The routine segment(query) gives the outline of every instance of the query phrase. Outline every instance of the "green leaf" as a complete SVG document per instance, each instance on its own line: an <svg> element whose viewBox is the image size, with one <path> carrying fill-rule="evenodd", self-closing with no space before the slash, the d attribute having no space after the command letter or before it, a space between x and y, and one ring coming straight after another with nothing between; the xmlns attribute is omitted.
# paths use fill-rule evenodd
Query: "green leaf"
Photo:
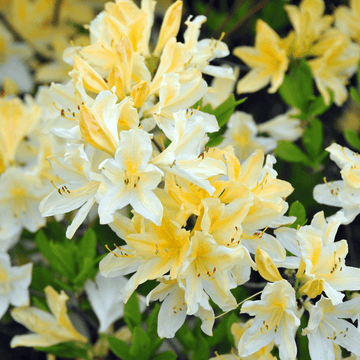
<svg viewBox="0 0 360 360"><path fill-rule="evenodd" d="M147 331L149 334L153 333L157 333L157 321L158 315L160 308L160 304L156 302L155 306L146 320L147 327Z"/></svg>
<svg viewBox="0 0 360 360"><path fill-rule="evenodd" d="M207 341L202 337L198 337L197 340L196 346L197 347L193 348L194 352L191 358L193 360L208 360L210 356L209 347Z"/></svg>
<svg viewBox="0 0 360 360"><path fill-rule="evenodd" d="M241 99L237 101L236 101L234 96L232 93L227 100L226 100L216 108L214 109L213 110L209 103L205 106L200 108L200 111L211 114L215 116L218 122L218 124L220 128L224 126L228 121L231 115L233 114L236 107L237 106L243 103L246 99L246 98Z"/></svg>
<svg viewBox="0 0 360 360"><path fill-rule="evenodd" d="M129 352L132 356L138 360L145 360L149 359L150 355L150 351L151 341L149 335L139 326L138 326L134 328L132 341Z"/></svg>
<svg viewBox="0 0 360 360"><path fill-rule="evenodd" d="M350 129L347 129L344 134L344 136L347 142L355 149L359 151L360 151L360 139L359 137L354 130Z"/></svg>
<svg viewBox="0 0 360 360"><path fill-rule="evenodd" d="M112 336L107 336L107 338L110 348L115 355L124 360L135 360L135 359L130 353L130 349L128 345L123 341Z"/></svg>
<svg viewBox="0 0 360 360"><path fill-rule="evenodd" d="M206 145L206 147L213 147L217 146L223 142L224 138L223 136L219 136L214 138L213 138L210 140L209 141Z"/></svg>
<svg viewBox="0 0 360 360"><path fill-rule="evenodd" d="M44 288L48 285L50 285L54 288L59 291L60 290L56 284L55 286L55 282L54 279L57 275L47 267L41 266L37 266L37 265L33 267L32 276L32 281L30 287L32 289L39 292L43 292Z"/></svg>
<svg viewBox="0 0 360 360"><path fill-rule="evenodd" d="M47 303L45 298L36 297L36 295L31 295L31 299L32 301L38 308L47 312L49 312L49 307L48 309ZM45 297L45 294L44 295Z"/></svg>
<svg viewBox="0 0 360 360"><path fill-rule="evenodd" d="M96 234L92 228L88 229L84 235L77 244L79 249L79 253L80 259L88 258L93 259L96 257L96 245L97 243Z"/></svg>
<svg viewBox="0 0 360 360"><path fill-rule="evenodd" d="M194 349L197 345L197 340L193 333L192 332L188 327L186 323L185 322L177 332L175 337L179 340L186 350L190 350Z"/></svg>
<svg viewBox="0 0 360 360"><path fill-rule="evenodd" d="M35 238L35 242L40 252L46 257L50 264L51 268L70 279L76 275L75 266L74 255L76 247L74 244L75 249L69 249L65 248L65 244L62 242L56 244L52 241L48 240L44 232L42 230L38 232Z"/></svg>
<svg viewBox="0 0 360 360"><path fill-rule="evenodd" d="M122 241L108 225L103 225L99 223L99 219L97 219L92 225L92 229L93 229L96 235L97 241L102 247L105 251L107 254L108 252L107 248L106 250L106 244L110 247L112 247L114 243L115 243L120 246ZM125 242L122 243L125 244Z"/></svg>
<svg viewBox="0 0 360 360"><path fill-rule="evenodd" d="M213 331L213 336L211 336L207 338L207 342L209 347L214 347L223 341L224 337L226 337L226 331L227 323L226 319L224 319L218 324L217 325Z"/></svg>
<svg viewBox="0 0 360 360"><path fill-rule="evenodd" d="M287 104L300 110L303 112L307 113L309 106L309 102L314 99L313 90L313 83L311 69L306 60L302 59L296 63L291 64L291 70L288 76L286 74L283 83L278 90L279 94L282 98Z"/></svg>
<svg viewBox="0 0 360 360"><path fill-rule="evenodd" d="M234 343L234 338L231 332L231 325L234 323L238 323L239 321L239 319L235 313L231 313L231 315L227 318L226 323L226 333L227 337L230 342L232 346L236 346L237 348L237 344Z"/></svg>
<svg viewBox="0 0 360 360"><path fill-rule="evenodd" d="M177 358L176 354L174 352L170 351L165 351L152 357L152 360L176 360Z"/></svg>
<svg viewBox="0 0 360 360"><path fill-rule="evenodd" d="M309 114L308 112L307 117L311 116L315 116L323 114L326 111L332 106L334 98L334 93L328 89L328 90L330 94L330 101L329 105L325 105L323 97L324 96L320 95L311 103L309 110Z"/></svg>
<svg viewBox="0 0 360 360"><path fill-rule="evenodd" d="M82 262L81 267L76 277L72 279L72 283L78 286L80 286L84 284L87 279L94 278L94 277L98 271L98 270L95 266L97 263L97 261L92 259L92 258L87 257L82 259Z"/></svg>
<svg viewBox="0 0 360 360"><path fill-rule="evenodd" d="M161 345L164 340L159 337L157 333L157 322L160 305L159 303L156 303L154 307L149 315L146 320L147 329L147 333L149 336L151 340L151 344L149 353L151 354L151 355L155 353Z"/></svg>
<svg viewBox="0 0 360 360"><path fill-rule="evenodd" d="M63 358L76 358L89 359L88 355L87 354L87 350L83 348L79 348L77 344L73 342L65 342L53 346L47 347L35 347L35 350L50 353Z"/></svg>
<svg viewBox="0 0 360 360"><path fill-rule="evenodd" d="M236 102L233 94L231 94L229 98L216 108L213 113L217 119L219 126L220 127L224 126L229 120L231 115L233 114L236 107L238 105L244 102L247 99L241 99Z"/></svg>
<svg viewBox="0 0 360 360"><path fill-rule="evenodd" d="M283 160L294 163L301 162L305 162L309 161L305 153L296 145L289 141L282 140L278 142L278 145L275 151L276 156Z"/></svg>
<svg viewBox="0 0 360 360"><path fill-rule="evenodd" d="M350 94L354 101L355 100L360 106L360 96L358 91L353 87L351 87L350 90Z"/></svg>
<svg viewBox="0 0 360 360"><path fill-rule="evenodd" d="M321 152L323 144L323 127L321 121L316 118L314 118L311 123L311 126L307 127L303 135L302 141L305 148L310 155L315 161Z"/></svg>
<svg viewBox="0 0 360 360"><path fill-rule="evenodd" d="M135 293L134 291L125 305L124 310L124 320L132 332L135 326L141 326L141 314L139 308L138 300L136 291Z"/></svg>
<svg viewBox="0 0 360 360"><path fill-rule="evenodd" d="M300 201L296 201L292 203L289 210L289 216L296 216L297 218L297 220L292 224L288 226L295 229L299 226L298 225L302 226L306 224L307 220L306 216L306 212L305 208Z"/></svg>
<svg viewBox="0 0 360 360"><path fill-rule="evenodd" d="M227 14L226 12L222 12L211 9L207 17L208 19L206 24L209 29L213 31L217 30L219 26L223 21L225 18ZM201 14L205 13L206 11L206 6L203 2L197 1L193 3L195 4L196 13Z"/></svg>

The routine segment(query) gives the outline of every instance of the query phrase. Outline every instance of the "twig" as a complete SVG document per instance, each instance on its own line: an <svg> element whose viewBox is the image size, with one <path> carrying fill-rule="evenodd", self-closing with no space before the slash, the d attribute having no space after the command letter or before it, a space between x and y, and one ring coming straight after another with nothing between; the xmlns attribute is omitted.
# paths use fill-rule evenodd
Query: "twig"
<svg viewBox="0 0 360 360"><path fill-rule="evenodd" d="M263 8L270 0L264 0L259 4L250 9L250 10L245 17L234 26L229 32L225 33L225 36L223 37L227 37L235 31L248 19L252 17L255 13Z"/></svg>
<svg viewBox="0 0 360 360"><path fill-rule="evenodd" d="M59 22L60 8L61 10L62 0L55 0L55 2L53 14L51 22L54 26L58 25Z"/></svg>

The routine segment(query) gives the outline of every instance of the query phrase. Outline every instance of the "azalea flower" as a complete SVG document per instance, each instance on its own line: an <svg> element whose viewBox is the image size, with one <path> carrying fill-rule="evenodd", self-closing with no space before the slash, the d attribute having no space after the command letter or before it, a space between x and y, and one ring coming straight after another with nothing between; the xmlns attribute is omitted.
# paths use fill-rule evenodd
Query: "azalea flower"
<svg viewBox="0 0 360 360"><path fill-rule="evenodd" d="M73 326L67 313L66 303L69 298L63 290L58 294L50 285L45 288L46 299L48 306L52 314L34 307L16 307L11 312L12 317L18 322L22 324L34 333L23 335L17 335L12 338L10 345L12 348L20 346L35 347L39 346L44 347L55 345L62 342L75 341L85 343L88 341L86 337L80 334Z"/></svg>
<svg viewBox="0 0 360 360"><path fill-rule="evenodd" d="M31 282L32 267L32 263L20 266L16 266L12 267L10 261L10 256L6 253L0 253L0 318L4 315L10 304L16 306L26 306L30 303L28 288Z"/></svg>
<svg viewBox="0 0 360 360"><path fill-rule="evenodd" d="M360 165L360 159L358 154L335 143L325 149L330 153L330 157L341 169L340 173L343 180L339 180L327 182L325 178L325 184L316 185L313 192L314 199L320 203L343 208L340 211L344 213L345 218L343 224L350 224L360 212L360 194L359 190L360 178L358 172Z"/></svg>
<svg viewBox="0 0 360 360"><path fill-rule="evenodd" d="M352 43L348 37L343 34L341 34L325 51L322 56L309 61L309 66L311 67L312 73L319 91L323 97L326 104L330 104L330 95L327 89L331 89L334 93L334 101L339 107L346 101L348 94L346 87L348 80L357 70L357 64L360 58L360 47L358 44Z"/></svg>
<svg viewBox="0 0 360 360"><path fill-rule="evenodd" d="M115 154L115 159L107 159L99 166L108 184L108 189L100 201L99 206L99 214L101 223L109 223L113 221L113 215L116 210L120 209L129 204L133 207L135 211L154 222L156 224L160 226L163 212L161 203L153 192L162 179L163 172L157 167L149 163L152 153L152 147L150 137L148 133L140 129L132 129L128 131L122 131L120 140Z"/></svg>
<svg viewBox="0 0 360 360"><path fill-rule="evenodd" d="M125 286L128 280L128 279L123 276L112 278L105 278L99 271L95 277L95 283L89 278L86 282L84 288L92 308L100 322L100 326L98 330L99 333L107 333L111 325L117 320L124 316L124 304L122 296L122 290ZM140 311L144 311L145 302L143 297L139 298Z"/></svg>
<svg viewBox="0 0 360 360"><path fill-rule="evenodd" d="M334 237L338 224L334 223L325 225L327 229L324 237L324 227L319 228L324 221L319 221L318 218L324 215L318 213L314 218L310 226L303 226L297 231L296 238L299 244L302 258L297 276L303 284L299 291L313 298L319 295L324 291L333 303L335 305L339 304L344 296L340 291L349 290L360 290L360 269L352 267L345 266L345 258L348 252L347 240L343 240L334 242Z"/></svg>
<svg viewBox="0 0 360 360"><path fill-rule="evenodd" d="M271 27L263 21L258 18L256 25L256 32L255 47L242 46L235 48L233 53L248 65L251 69L247 75L238 82L237 87L237 93L256 92L270 83L272 84L268 91L270 93L275 93L282 83L289 63L285 49L281 48L281 39Z"/></svg>
<svg viewBox="0 0 360 360"><path fill-rule="evenodd" d="M273 341L279 348L280 360L295 360L297 350L296 348L295 335L297 329L300 324L300 320L296 315L296 309L295 292L291 285L285 280L281 280L265 286L261 296L261 300L255 301L248 301L243 304L241 309L241 313L248 313L255 316L254 322L249 329L247 329L240 339L238 346L239 356L244 357L248 356L256 352Z"/></svg>
<svg viewBox="0 0 360 360"><path fill-rule="evenodd" d="M84 220L95 202L95 198L103 179L101 175L91 171L91 164L90 160L93 160L93 165L100 162L104 157L98 154L95 149L89 149L88 154L84 151L84 145L68 144L66 148L65 158L58 157L54 155L48 158L54 170L58 175L60 179L67 181L58 186L53 191L40 202L40 211L43 216L51 216L65 213L80 208L72 223L68 228L66 234L67 238L72 238L75 232Z"/></svg>
<svg viewBox="0 0 360 360"><path fill-rule="evenodd" d="M340 6L334 11L335 21L335 25L344 33L348 35L358 43L360 43L360 24L359 26L360 18L360 11L359 2L356 0L350 0L349 2L350 8L346 6Z"/></svg>
<svg viewBox="0 0 360 360"><path fill-rule="evenodd" d="M246 360L273 360L278 359L270 353L274 346L274 340L267 345L262 348L253 354L245 357L239 357L238 352L234 353L232 349L232 354L226 354L218 355L215 357L210 358L210 360L217 360L221 359L232 360L237 360L241 359ZM254 321L254 319L250 319L245 323L239 322L241 323L233 323L230 328L231 333L234 338L235 345L238 346L241 337L242 337L246 330L250 328Z"/></svg>
<svg viewBox="0 0 360 360"><path fill-rule="evenodd" d="M290 43L289 53L295 57L303 57L309 54L313 45L321 36L326 29L328 29L333 21L333 16L329 15L323 15L325 10L325 4L323 0L302 0L299 6L291 5L287 5L284 7L294 28L294 32L290 32L285 42Z"/></svg>
<svg viewBox="0 0 360 360"><path fill-rule="evenodd" d="M236 111L231 115L227 125L227 129L224 134L224 139L221 144L221 148L224 148L229 145L233 145L235 153L240 162L244 162L252 153L259 149L263 150L264 153L268 153L276 148L277 144L276 140L270 137L265 137L257 136L258 130L257 126L252 116L252 115L240 111Z"/></svg>
<svg viewBox="0 0 360 360"><path fill-rule="evenodd" d="M131 278L122 292L125 303L137 286L147 280L159 278L164 275L169 271L172 279L176 278L190 245L189 232L184 229L174 220L167 216L163 216L160 227L156 225L152 222L143 218L139 215L135 215L132 219L123 224L118 224L117 228L118 234L123 234L126 241L127 245L119 247L100 261L100 272L106 277L115 277L120 275L124 275L137 271Z"/></svg>
<svg viewBox="0 0 360 360"><path fill-rule="evenodd" d="M173 338L178 329L182 326L186 319L187 309L187 305L185 299L185 289L183 281L168 278L169 276L159 277L158 281L161 283L149 293L147 297L147 303L154 300L158 300L163 301L160 308L158 318L158 327L157 331L160 338ZM200 318L202 322L201 328L207 335L212 336L212 330L215 319L214 318L214 312L209 302L209 296L202 290L201 301L200 299L198 310L193 315Z"/></svg>
<svg viewBox="0 0 360 360"><path fill-rule="evenodd" d="M203 232L195 231L191 239L190 247L187 255L183 261L179 275L180 278L185 280L185 301L187 305L187 313L191 315L197 312L199 308L199 304L202 298L203 289L225 312L236 307L236 300L229 290L235 288L236 284L229 271L240 258L241 248L228 248L222 245L218 245L212 236Z"/></svg>
<svg viewBox="0 0 360 360"><path fill-rule="evenodd" d="M356 297L348 301L334 305L330 299L321 296L321 298L315 305L311 305L308 301L304 304L305 308L309 311L310 315L308 326L302 330L302 335L307 335L309 342L309 351L312 360L318 360L326 358L330 360L335 359L335 354L333 344L337 344L360 357L359 330L353 324L342 319L346 318L350 318L354 321L359 316L360 306L360 298Z"/></svg>
<svg viewBox="0 0 360 360"><path fill-rule="evenodd" d="M289 116L292 115L298 115L298 109L291 109L283 114L279 115L274 118L262 123L258 124L257 127L259 133L265 133L277 141L284 140L293 142L299 139L302 135L304 131L304 127L301 120Z"/></svg>

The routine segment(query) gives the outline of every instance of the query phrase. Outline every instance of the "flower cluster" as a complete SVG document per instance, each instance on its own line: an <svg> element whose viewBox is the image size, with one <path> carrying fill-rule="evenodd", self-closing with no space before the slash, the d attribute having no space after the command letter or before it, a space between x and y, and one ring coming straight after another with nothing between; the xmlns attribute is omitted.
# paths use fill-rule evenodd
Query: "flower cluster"
<svg viewBox="0 0 360 360"><path fill-rule="evenodd" d="M341 207L346 219L343 223L347 224L351 223L360 212L359 186L360 178L358 171L360 164L360 159L358 154L346 148L334 143L326 149L330 153L330 157L341 169L341 176L343 180L338 180L329 182L328 183L324 177L325 184L319 184L314 189L314 197L317 202L332 206Z"/></svg>
<svg viewBox="0 0 360 360"><path fill-rule="evenodd" d="M47 132L52 122L42 105L41 97L46 91L45 87L40 92L36 101L28 95L23 103L19 98L4 97L0 98L0 200L0 233L1 251L6 251L17 243L24 228L33 233L45 225L46 221L41 215L39 209L40 201L52 191L51 181L55 180L56 176L46 159L50 154L57 153L63 146L63 141L48 133Z"/></svg>
<svg viewBox="0 0 360 360"><path fill-rule="evenodd" d="M349 78L356 72L357 64L360 58L360 48L358 42L358 25L356 21L360 18L357 0L351 1L351 9L344 6L339 7L333 15L324 15L325 5L324 0L303 0L299 6L291 5L286 5L285 9L294 29L285 38L281 38L269 25L259 19L256 25L256 32L255 47L241 46L234 49L234 55L238 57L250 67L251 71L237 83L237 93L254 92L271 83L268 93L275 93L283 82L285 73L289 67L289 63L297 59L307 59L318 89L323 97L326 104L330 104L330 95L328 89L334 91L334 101L339 107L347 100L348 94L346 87ZM335 26L331 26L335 19Z"/></svg>
<svg viewBox="0 0 360 360"><path fill-rule="evenodd" d="M350 247L347 240L336 240L339 225L351 223L359 213L359 155L335 143L322 151L322 122L315 118L327 110L333 100L339 107L347 98L346 82L355 72L360 53L358 24L359 5L356 0L335 10L334 15L324 15L324 0L302 0L299 6L286 5L285 10L294 29L283 39L261 19L257 20L255 47L239 46L233 52L252 69L237 84L237 93L254 92L270 84L269 93L275 93L284 81L289 88L294 77L312 93L296 96L280 94L292 108L275 118L257 125L252 115L235 110L238 104L233 95L239 69L219 64L219 59L231 54L223 39L200 39L200 31L207 18L202 15L186 18L184 33L179 41L183 2L175 1L165 12L161 26L156 31L155 0L144 0L138 5L130 0L107 2L103 10L95 16L80 0L60 1L45 7L47 0L15 0L1 5L0 42L0 61L7 65L15 54L21 66L39 60L34 76L36 81L59 81L37 89L35 100L27 94L24 101L10 95L19 89L10 78L1 79L6 96L0 98L0 296L0 317L10 308L11 317L33 333L13 337L10 346L48 347L54 353L70 342L85 359L105 358L109 349L122 358L138 358L141 346L150 354L143 359L154 357L163 338L173 338L180 328L184 337L186 316L196 316L202 332L212 337L218 308L226 314L241 305L240 313L253 317L245 323L234 323L231 328L236 347L232 354L219 356L228 359L295 360L298 356L298 338L306 339L312 360L341 358L341 348L346 349L352 358L360 357L360 296L349 292L360 291L360 269L346 259ZM294 192L293 184L278 178L276 159L272 152L299 164L289 178L299 183L301 164L311 167L318 175L327 152L341 169L342 180L317 185L313 191L317 202L342 208L327 219L322 211L316 213L307 226L305 207L294 201L289 211L288 197ZM54 216L57 221L73 210L77 211L66 229L66 238L76 240L63 242L55 224L40 232L24 245L33 250L32 264L16 253L16 266L11 266L11 248L17 244L23 229L33 234L46 224L46 217ZM115 240L114 248L91 229L77 240L89 218L97 218ZM236 288L254 285L249 279L262 279L261 291L238 303ZM162 303L149 315L145 328L140 314L156 299ZM43 277L41 285L32 284L30 290L37 307L30 306L29 290L32 268L37 279ZM89 36L80 35L74 29L84 23ZM292 143L301 137L306 153ZM311 75L321 95L313 95ZM62 52L69 38L75 41ZM99 341L92 346L94 332ZM307 79L296 78L302 71ZM152 281L153 288L143 285ZM63 81L68 71L69 82ZM70 30L69 22L77 23Z"/></svg>

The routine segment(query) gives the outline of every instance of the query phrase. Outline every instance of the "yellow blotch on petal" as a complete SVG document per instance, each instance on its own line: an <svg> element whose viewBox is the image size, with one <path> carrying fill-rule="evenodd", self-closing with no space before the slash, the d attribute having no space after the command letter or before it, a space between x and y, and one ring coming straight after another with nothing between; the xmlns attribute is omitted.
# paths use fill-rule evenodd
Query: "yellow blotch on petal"
<svg viewBox="0 0 360 360"><path fill-rule="evenodd" d="M83 137L89 144L98 149L108 153L111 155L115 154L117 143L108 130L107 132L105 125L100 122L94 115L90 109L83 105L80 111L80 119L79 124L81 133Z"/></svg>

